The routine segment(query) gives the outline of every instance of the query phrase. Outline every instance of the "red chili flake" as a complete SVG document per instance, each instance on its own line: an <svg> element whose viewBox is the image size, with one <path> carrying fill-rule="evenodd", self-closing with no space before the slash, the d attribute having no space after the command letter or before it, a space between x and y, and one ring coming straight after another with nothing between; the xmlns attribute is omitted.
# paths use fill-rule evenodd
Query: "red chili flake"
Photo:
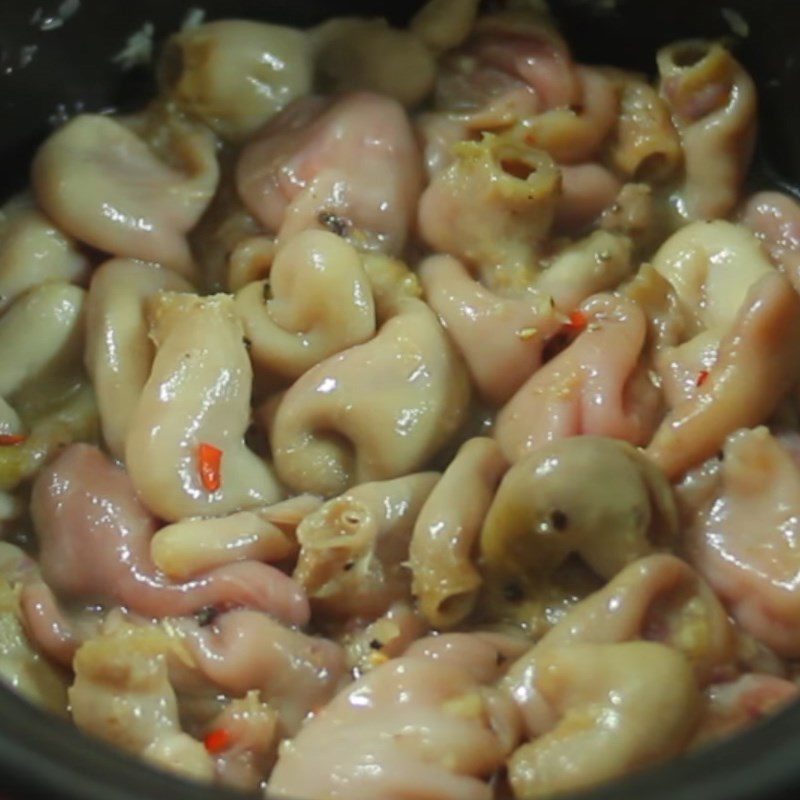
<svg viewBox="0 0 800 800"><path fill-rule="evenodd" d="M588 325L588 317L581 311L577 310L570 313L568 322L566 327L575 332L583 331Z"/></svg>
<svg viewBox="0 0 800 800"><path fill-rule="evenodd" d="M701 370L698 375L696 382L696 387L701 387L707 380L709 376L709 370Z"/></svg>
<svg viewBox="0 0 800 800"><path fill-rule="evenodd" d="M221 463L223 451L207 443L201 443L199 446L199 472L201 480L205 489L211 492L218 490L221 485Z"/></svg>
<svg viewBox="0 0 800 800"><path fill-rule="evenodd" d="M18 434L0 434L0 446L4 446L17 445L22 443L27 440L27 436Z"/></svg>
<svg viewBox="0 0 800 800"><path fill-rule="evenodd" d="M230 746L232 737L229 730L222 728L211 730L207 735L205 735L203 742L206 749L210 754L218 754L225 750Z"/></svg>

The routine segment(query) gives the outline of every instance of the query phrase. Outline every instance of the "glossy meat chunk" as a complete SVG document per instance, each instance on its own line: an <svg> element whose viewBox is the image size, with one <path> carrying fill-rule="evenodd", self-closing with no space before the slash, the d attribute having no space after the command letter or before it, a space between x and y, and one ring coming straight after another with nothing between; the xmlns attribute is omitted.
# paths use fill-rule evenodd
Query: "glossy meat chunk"
<svg viewBox="0 0 800 800"><path fill-rule="evenodd" d="M417 658L405 658L392 661L368 674L339 695L282 750L267 789L277 796L319 798L364 798L390 800L413 797L489 800L492 789L483 780L502 764L516 740L518 722L512 705L494 689L484 689L468 672L453 664ZM308 770L308 758L315 759L318 769Z"/></svg>
<svg viewBox="0 0 800 800"><path fill-rule="evenodd" d="M245 562L218 568L184 584L174 584L155 569L149 554L150 541L157 528L157 520L141 503L127 474L96 449L85 445L74 445L66 450L51 466L42 471L35 484L33 504L43 577L60 595L95 602L121 605L146 616L160 617L187 615L207 606L218 607L247 606L267 611L290 623L303 624L309 617L307 599L299 586L277 569L257 562Z"/></svg>
<svg viewBox="0 0 800 800"><path fill-rule="evenodd" d="M324 229L327 224L342 225L351 241L392 253L401 253L409 232L421 184L420 156L405 112L396 102L376 94L359 92L328 100L318 97L306 97L292 104L266 126L243 151L237 167L237 183L239 194L247 207L266 229L284 240L306 228Z"/></svg>

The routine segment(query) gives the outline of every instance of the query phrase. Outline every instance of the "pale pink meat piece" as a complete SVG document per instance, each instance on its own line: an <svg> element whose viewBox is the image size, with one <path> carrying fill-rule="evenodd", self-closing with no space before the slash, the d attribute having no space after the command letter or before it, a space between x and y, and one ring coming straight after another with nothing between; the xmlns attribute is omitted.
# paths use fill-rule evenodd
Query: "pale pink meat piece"
<svg viewBox="0 0 800 800"><path fill-rule="evenodd" d="M764 428L740 430L727 438L714 487L707 502L696 510L686 530L687 544L690 558L744 629L783 657L795 658L800 655L800 469L791 452Z"/></svg>
<svg viewBox="0 0 800 800"><path fill-rule="evenodd" d="M225 608L244 606L267 611L288 624L304 624L310 615L306 595L295 582L274 567L256 562L242 562L217 568L187 583L173 584L155 568L149 554L150 541L157 528L157 521L142 505L127 474L94 447L78 443L69 447L36 477L32 497L34 522L39 539L42 574L48 584L57 594L67 597L120 605L145 616L158 617L189 615L206 606Z"/></svg>
<svg viewBox="0 0 800 800"><path fill-rule="evenodd" d="M799 688L792 681L766 674L748 673L730 682L711 685L705 692L707 701L696 733L692 742L692 746L709 743L735 733L758 722L767 716L776 712L797 698Z"/></svg>
<svg viewBox="0 0 800 800"><path fill-rule="evenodd" d="M800 336L800 299L786 278L773 271L759 279L750 290L730 330L720 344L718 359L695 394L674 407L660 425L647 449L648 454L669 478L676 478L717 453L722 446L726 436L739 428L757 425L767 419L800 376L800 352L797 347Z"/></svg>
<svg viewBox="0 0 800 800"><path fill-rule="evenodd" d="M62 611L52 591L44 582L36 581L23 586L20 597L20 604L23 620L28 634L39 650L47 657L67 669L71 668L72 660L82 641Z"/></svg>
<svg viewBox="0 0 800 800"><path fill-rule="evenodd" d="M567 107L579 101L581 87L566 43L556 32L529 20L515 19L513 15L498 14L481 20L477 34L464 46L446 57L438 74L434 103L437 109L466 116L472 129L493 130L556 107Z"/></svg>
<svg viewBox="0 0 800 800"><path fill-rule="evenodd" d="M430 636L417 640L405 651L404 656L409 657L422 658L459 667L468 671L475 680L483 684L491 684L504 675L511 663L525 654L530 649L530 640L508 634L483 631L474 632L456 632Z"/></svg>
<svg viewBox="0 0 800 800"><path fill-rule="evenodd" d="M254 689L279 713L283 735L294 735L307 715L325 705L340 687L346 675L345 654L339 645L328 639L310 636L284 626L264 613L241 608L221 615L212 626L200 627L188 622L183 628L186 641L203 676L231 696L241 696Z"/></svg>
<svg viewBox="0 0 800 800"><path fill-rule="evenodd" d="M551 29L535 25L515 25L510 15L505 20L502 14L482 20L481 28L472 45L468 46L468 54L484 67L499 70L519 79L533 90L538 98L540 111L554 108L569 107L580 99L580 82L566 44L563 39Z"/></svg>
<svg viewBox="0 0 800 800"><path fill-rule="evenodd" d="M568 107L560 107L522 121L521 128L525 133L524 140L529 146L545 150L560 164L576 165L598 159L602 145L611 133L616 123L619 111L619 93L613 82L600 71L587 66L578 66L575 71L579 86L579 96L577 101Z"/></svg>
<svg viewBox="0 0 800 800"><path fill-rule="evenodd" d="M491 800L493 793L486 779L503 764L519 736L519 718L511 700L495 689L481 686L468 671L445 661L403 657L377 667L333 699L319 714L307 723L296 738L284 745L267 787L271 796L314 799L343 798L354 800Z"/></svg>
<svg viewBox="0 0 800 800"><path fill-rule="evenodd" d="M561 165L561 174L562 178L561 191L556 207L555 227L558 231L572 233L582 230L592 223L607 209L612 206L622 188L623 184L610 170L596 163Z"/></svg>
<svg viewBox="0 0 800 800"><path fill-rule="evenodd" d="M366 92L357 92L330 99L307 97L295 101L266 125L242 152L237 167L237 188L244 204L269 232L277 233L281 241L306 228L326 229L332 218L351 240L392 253L401 253L411 227L422 184L422 158L406 113L400 104L389 98Z"/></svg>
<svg viewBox="0 0 800 800"><path fill-rule="evenodd" d="M741 222L753 231L762 242L772 261L789 279L796 290L800 291L800 204L788 195L772 191L757 192L748 199L740 215Z"/></svg>
<svg viewBox="0 0 800 800"><path fill-rule="evenodd" d="M658 392L641 369L640 357L646 334L646 320L641 308L634 301L611 295L594 295L580 307L589 324L572 344L537 371L516 393L497 416L494 435L507 458L513 462L545 443L561 438L586 434L617 438L639 445L646 443L656 426L659 403Z"/></svg>
<svg viewBox="0 0 800 800"><path fill-rule="evenodd" d="M536 297L515 299L504 298L491 292L474 279L457 259L444 255L428 257L420 266L419 273L428 303L439 316L465 361L471 376L484 398L493 405L503 404L541 365L542 351L548 338L557 332L561 323L549 304Z"/></svg>

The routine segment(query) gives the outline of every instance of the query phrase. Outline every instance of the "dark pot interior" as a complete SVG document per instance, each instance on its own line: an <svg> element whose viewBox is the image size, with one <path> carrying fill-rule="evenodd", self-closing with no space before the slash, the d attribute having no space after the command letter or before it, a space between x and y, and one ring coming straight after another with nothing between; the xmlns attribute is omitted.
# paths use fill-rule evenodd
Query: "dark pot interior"
<svg viewBox="0 0 800 800"><path fill-rule="evenodd" d="M143 69L124 73L111 60L130 34L148 21L154 24L157 41L176 28L192 5L188 0L80 0L77 11L60 25L56 17L63 0L0 0L0 159L4 197L24 186L32 151L56 120L83 110L137 107L151 92L150 76ZM655 48L673 39L700 36L732 36L727 9L737 11L749 25L749 36L737 42L736 51L757 79L761 99L762 142L754 181L780 184L796 192L800 182L800 4L793 0L552 0L568 39L583 60L618 64L653 72ZM234 800L244 795L191 786L150 769L32 707L0 687L0 789L17 798L82 800ZM732 740L583 796L584 800L781 800L800 795L800 705L796 705ZM201 4L207 18L246 17L309 26L332 14L334 4L323 0L206 0ZM335 13L387 14L399 23L420 3L410 0L349 0L335 3Z"/></svg>

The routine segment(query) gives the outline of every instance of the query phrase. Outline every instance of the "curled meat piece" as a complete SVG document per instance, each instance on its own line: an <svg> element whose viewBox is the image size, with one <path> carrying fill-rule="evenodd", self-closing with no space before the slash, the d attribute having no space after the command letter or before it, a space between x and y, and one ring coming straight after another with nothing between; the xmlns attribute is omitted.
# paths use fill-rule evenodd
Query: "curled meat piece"
<svg viewBox="0 0 800 800"><path fill-rule="evenodd" d="M671 178L682 167L683 155L680 138L671 120L670 109L654 87L635 74L607 68L603 72L618 88L620 95L619 115L612 135L607 144L607 156L612 166L630 180L657 183L661 183Z"/></svg>
<svg viewBox="0 0 800 800"><path fill-rule="evenodd" d="M39 541L42 574L48 585L62 596L124 606L144 616L157 617L189 615L207 606L218 608L248 606L264 610L291 624L304 624L309 618L308 601L300 587L276 568L255 562L232 564L214 569L186 583L174 584L155 568L149 553L150 541L156 529L156 521L139 500L128 476L97 449L87 445L72 445L39 474L34 485L32 506L35 526Z"/></svg>
<svg viewBox="0 0 800 800"><path fill-rule="evenodd" d="M561 108L577 108L581 100L582 91L581 80L566 43L549 19L536 11L518 8L482 15L477 21L473 34L464 47L445 60L437 92L437 107L466 115L471 127L482 129L507 125Z"/></svg>
<svg viewBox="0 0 800 800"><path fill-rule="evenodd" d="M800 470L793 454L764 428L734 432L725 442L722 462L717 469L709 499L696 510L688 529L688 548L693 562L728 606L735 617L746 630L784 657L795 657L800 654L800 602L799 598L800 566L795 545L800 513Z"/></svg>
<svg viewBox="0 0 800 800"><path fill-rule="evenodd" d="M712 685L705 692L706 700L699 725L691 744L692 747L708 744L736 733L775 713L796 699L798 695L798 687L794 682L772 675L749 673L729 682Z"/></svg>
<svg viewBox="0 0 800 800"><path fill-rule="evenodd" d="M163 527L154 536L150 545L150 553L155 566L172 579L184 580L203 573L215 567L235 562L251 560L268 562L277 562L296 554L298 546L293 533L304 518L319 508L321 500L310 495L299 495L274 505L236 513L223 518L189 519Z"/></svg>
<svg viewBox="0 0 800 800"><path fill-rule="evenodd" d="M305 725L296 738L283 746L267 787L271 796L362 800L421 797L433 800L491 800L492 789L484 780L501 766L517 740L518 721L511 701L495 689L482 687L467 670L450 663L422 658L399 658L376 668L342 692ZM309 770L309 758L317 767Z"/></svg>
<svg viewBox="0 0 800 800"><path fill-rule="evenodd" d="M773 264L784 273L791 282L796 291L800 291L800 205L789 195L777 192L766 191L757 193L748 199L740 214L740 222L753 231L763 244Z"/></svg>
<svg viewBox="0 0 800 800"><path fill-rule="evenodd" d="M530 282L542 242L551 227L560 186L560 174L549 155L526 146L512 137L485 134L480 142L464 141L454 146L455 163L434 176L421 198L418 211L418 224L421 236L432 249L452 255L479 269L484 282L491 288L522 288Z"/></svg>
<svg viewBox="0 0 800 800"><path fill-rule="evenodd" d="M756 237L744 227L722 220L688 224L675 233L659 248L652 261L653 266L672 286L685 323L684 338L692 336L703 330L726 331L734 321L747 297L747 293L758 280L773 270Z"/></svg>
<svg viewBox="0 0 800 800"><path fill-rule="evenodd" d="M437 313L466 363L473 381L485 400L494 405L502 405L540 367L545 343L561 326L561 318L554 311L548 298L539 294L530 294L515 298L504 298L487 289L472 277L461 263L453 257L437 255L425 259L418 268L427 303Z"/></svg>
<svg viewBox="0 0 800 800"><path fill-rule="evenodd" d="M267 293L265 283L270 273L276 254L277 246L274 238L269 236L253 236L249 237L239 237L236 243L230 251L227 266L226 285L231 292L236 292L255 282L262 281L262 292Z"/></svg>
<svg viewBox="0 0 800 800"><path fill-rule="evenodd" d="M555 256L536 281L536 288L551 298L555 308L564 313L570 313L593 294L615 288L634 271L635 265L631 257L632 243L629 238L598 230L581 240L565 248Z"/></svg>
<svg viewBox="0 0 800 800"><path fill-rule="evenodd" d="M783 275L774 271L764 275L751 288L727 335L721 340L718 356L705 381L692 396L678 403L660 424L647 448L647 454L668 477L675 478L717 453L722 446L726 436L739 428L757 425L769 416L800 376L800 358L794 343L800 338L800 298Z"/></svg>
<svg viewBox="0 0 800 800"><path fill-rule="evenodd" d="M0 209L0 315L21 295L39 285L50 282L83 283L88 273L88 259L76 248L75 241L59 230L35 207L27 196L21 196L11 200Z"/></svg>
<svg viewBox="0 0 800 800"><path fill-rule="evenodd" d="M189 519L162 527L153 537L150 548L152 560L159 570L172 579L185 580L204 573L212 568L237 561L251 560L269 562L277 562L297 552L296 543L277 527L252 511L242 511L223 518Z"/></svg>
<svg viewBox="0 0 800 800"><path fill-rule="evenodd" d="M661 93L671 110L673 122L681 138L686 174L674 199L675 210L682 221L721 218L727 216L736 204L751 160L756 130L756 90L753 81L744 69L721 44L702 40L687 40L662 48L657 56Z"/></svg>
<svg viewBox="0 0 800 800"><path fill-rule="evenodd" d="M603 587L572 607L540 641L540 647L563 646L577 643L592 644L610 644L639 639L658 641L680 651L691 664L699 685L704 686L717 677L733 669L737 655L737 639L725 609L711 588L685 561L669 554L654 554L635 561L624 568Z"/></svg>
<svg viewBox="0 0 800 800"><path fill-rule="evenodd" d="M37 200L47 214L70 235L106 253L158 263L189 277L195 269L185 236L198 220L213 196L218 180L218 168L213 137L207 132L174 118L167 123L163 159L128 127L104 115L80 115L57 130L39 149L32 166L32 178Z"/></svg>
<svg viewBox="0 0 800 800"><path fill-rule="evenodd" d="M412 590L425 617L435 628L450 628L462 622L472 611L483 579L475 564L478 536L498 485L508 465L495 442L488 438L473 438L462 446L425 502L416 521L410 545L409 564L413 577Z"/></svg>
<svg viewBox="0 0 800 800"><path fill-rule="evenodd" d="M147 300L161 291L191 291L190 285L177 274L156 265L124 259L112 259L99 268L93 276L86 302L86 343L84 361L96 394L105 444L113 456L121 460L124 456L126 436L140 395L149 375L154 355L154 347L149 337L145 309Z"/></svg>
<svg viewBox="0 0 800 800"><path fill-rule="evenodd" d="M646 336L646 319L639 305L630 299L614 295L595 295L582 304L580 311L588 325L569 346L541 368L523 385L498 414L494 434L509 461L516 461L550 441L582 434L609 436L640 445L648 440L657 423L660 402L656 388L643 370L640 359Z"/></svg>
<svg viewBox="0 0 800 800"><path fill-rule="evenodd" d="M410 229L422 182L420 155L407 117L402 107L392 99L363 91L328 100L317 97L303 98L289 105L244 148L237 166L237 188L245 205L270 233L277 233L281 243L305 228L332 229L341 233L357 246L393 253L401 253Z"/></svg>
<svg viewBox="0 0 800 800"><path fill-rule="evenodd" d="M85 290L63 282L52 282L37 286L19 298L0 319L0 352L7 354L0 363L0 396L9 397L30 382L45 375L50 382L59 374L72 373L80 363L84 336L84 314Z"/></svg>
<svg viewBox="0 0 800 800"><path fill-rule="evenodd" d="M72 669L74 656L83 641L83 635L67 617L49 586L42 580L32 580L23 583L20 593L20 606L25 629L27 634L37 650L45 656L53 663L68 671Z"/></svg>
<svg viewBox="0 0 800 800"><path fill-rule="evenodd" d="M580 86L567 44L557 31L550 19L533 10L510 9L480 16L476 23L474 42L477 58L487 64L491 64L519 77L534 89L543 109L548 109L571 105L580 98Z"/></svg>
<svg viewBox="0 0 800 800"><path fill-rule="evenodd" d="M125 453L128 471L144 504L164 521L177 521L189 516L221 515L279 500L282 492L268 465L246 446L243 437L250 420L250 399L252 372L240 322L235 317L232 298L222 295L203 297L189 294L161 293L151 303L153 321L151 334L157 349L151 372L129 424ZM220 453L220 462L213 476L205 476L202 448L210 446Z"/></svg>
<svg viewBox="0 0 800 800"><path fill-rule="evenodd" d="M296 532L301 549L293 577L306 591L316 612L328 617L373 619L384 613L395 602L409 596L411 577L407 567L412 530L421 508L439 478L438 473L420 473L388 481L362 484L331 500L301 522Z"/></svg>
<svg viewBox="0 0 800 800"><path fill-rule="evenodd" d="M213 762L203 745L182 730L175 693L169 679L164 636L147 628L128 628L112 636L101 637L88 641L78 650L74 660L75 682L68 692L73 720L79 728L109 742L162 768L196 780L211 780L214 773Z"/></svg>
<svg viewBox="0 0 800 800"><path fill-rule="evenodd" d="M646 641L605 645L575 645L542 649L533 663L525 659L527 669L520 675L516 664L502 683L524 714L528 736L538 737L518 748L508 761L509 779L516 798L537 798L586 788L671 757L682 750L693 732L701 699L689 665L683 655L663 645Z"/></svg>
<svg viewBox="0 0 800 800"><path fill-rule="evenodd" d="M326 21L311 33L314 44L317 82L325 92L364 90L393 98L407 107L413 107L425 99L433 90L436 73L436 62L433 53L413 31L391 27L384 18L367 18L341 17Z"/></svg>
<svg viewBox="0 0 800 800"><path fill-rule="evenodd" d="M660 548L669 547L677 537L678 525L677 508L668 482L637 449L622 441L592 436L579 436L544 445L512 466L501 482L483 523L480 538L480 554L486 580L504 591L508 584L515 584L527 592L534 591L574 553L581 557L595 573L608 580L629 563Z"/></svg>
<svg viewBox="0 0 800 800"><path fill-rule="evenodd" d="M250 343L250 355L257 369L285 379L295 379L325 358L371 338L375 331L375 309L369 282L362 267L361 258L355 249L339 237L329 232L308 230L299 233L280 249L270 269L268 282L255 282L238 291L234 306Z"/></svg>
<svg viewBox="0 0 800 800"><path fill-rule="evenodd" d="M197 117L226 139L240 141L253 133L292 100L310 92L312 76L311 50L307 35L297 29L247 20L232 19L216 21L181 30L167 41L161 56L158 70L162 91L183 110Z"/></svg>
<svg viewBox="0 0 800 800"><path fill-rule="evenodd" d="M512 124L522 118L560 107L567 108L580 100L581 88L567 45L549 21L534 12L522 10L509 10L481 16L477 21L471 40L445 60L437 82L436 105L438 109L467 115L471 125L484 129Z"/></svg>
<svg viewBox="0 0 800 800"><path fill-rule="evenodd" d="M188 621L175 621L199 670L205 678L230 695L241 696L252 690L258 690L262 699L279 713L281 735L294 735L310 712L315 713L331 699L345 676L345 662L343 650L331 640L309 636L283 626L266 614L248 610L236 610L218 617L212 626L200 627Z"/></svg>
<svg viewBox="0 0 800 800"><path fill-rule="evenodd" d="M615 86L600 70L580 65L573 70L579 87L579 100L568 107L554 108L521 121L521 132L527 145L548 152L559 164L574 164L588 161L597 156L601 147L611 132L617 119L619 107L619 95Z"/></svg>
<svg viewBox="0 0 800 800"><path fill-rule="evenodd" d="M653 258L652 267L645 267L628 287L627 294L641 300L650 320L653 360L661 378L665 398L672 407L697 395L699 375L713 368L719 355L720 341L730 331L755 282L773 271L757 239L743 227L721 220L698 222L684 226L663 243ZM657 279L663 277L663 286Z"/></svg>
<svg viewBox="0 0 800 800"><path fill-rule="evenodd" d="M669 284L668 313L675 321L671 337L656 335L654 359L668 403L673 407L697 394L699 373L712 370L718 358L721 339L729 332L753 285L773 270L757 239L746 228L721 220L710 222L697 222L682 227L661 246L653 258L653 267ZM649 314L658 316L658 311L649 304Z"/></svg>
<svg viewBox="0 0 800 800"><path fill-rule="evenodd" d="M374 339L330 358L309 370L285 393L272 421L270 437L276 468L282 481L294 490L332 496L357 483L392 478L418 470L445 444L465 420L469 398L469 385L465 371L431 309L419 300L403 299L398 314L385 323Z"/></svg>

